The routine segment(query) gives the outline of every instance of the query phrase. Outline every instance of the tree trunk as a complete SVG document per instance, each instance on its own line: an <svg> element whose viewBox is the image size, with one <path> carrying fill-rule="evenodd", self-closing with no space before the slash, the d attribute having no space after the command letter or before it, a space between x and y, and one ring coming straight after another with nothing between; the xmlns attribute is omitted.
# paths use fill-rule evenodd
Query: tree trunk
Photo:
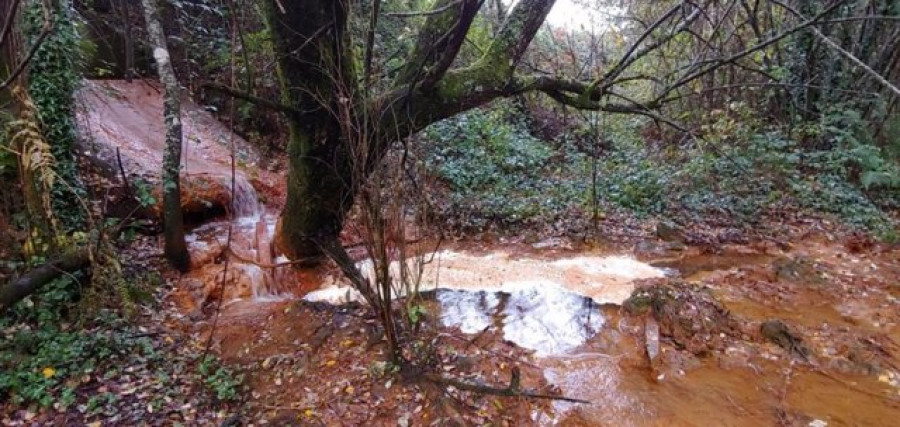
<svg viewBox="0 0 900 427"><path fill-rule="evenodd" d="M346 32L347 6L344 0L304 0L285 4L274 1L267 2L267 19L273 38L278 65L277 71L282 90L282 103L300 112L287 114L290 133L288 145L289 167L287 181L287 201L280 223L276 244L280 251L292 259L321 257L323 242L336 239L341 230L344 218L352 205L355 185L350 167L350 155L338 118L339 102L354 102L356 78Z"/></svg>
<svg viewBox="0 0 900 427"><path fill-rule="evenodd" d="M174 267L183 272L190 268L190 258L185 241L181 203L179 174L182 143L182 128L180 116L180 90L170 58L164 33L160 22L158 6L155 0L142 0L143 9L150 41L153 47L153 55L156 62L160 79L165 88L164 99L164 114L166 125L166 147L163 159L163 218L165 245L164 250L165 256Z"/></svg>
<svg viewBox="0 0 900 427"><path fill-rule="evenodd" d="M129 4L130 0L121 0L119 4L120 8L120 15L123 21L125 49L125 67L124 76L126 81L130 83L134 75L134 48L131 16L129 8Z"/></svg>
<svg viewBox="0 0 900 427"><path fill-rule="evenodd" d="M79 250L62 256L32 270L21 277L5 285L0 288L0 315L16 303L39 289L54 279L64 274L79 270L87 266L91 262L87 250Z"/></svg>

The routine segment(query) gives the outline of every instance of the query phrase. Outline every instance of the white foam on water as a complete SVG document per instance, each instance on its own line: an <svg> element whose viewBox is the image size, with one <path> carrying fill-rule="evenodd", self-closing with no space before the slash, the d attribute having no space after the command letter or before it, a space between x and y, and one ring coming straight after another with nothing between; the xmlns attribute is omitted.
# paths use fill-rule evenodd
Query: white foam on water
<svg viewBox="0 0 900 427"><path fill-rule="evenodd" d="M627 256L610 256L601 258L581 256L580 257L568 258L557 260L552 263L556 266L563 268L573 267L578 268L591 275L606 276L615 276L633 280L638 279L663 277L666 273L662 270Z"/></svg>
<svg viewBox="0 0 900 427"><path fill-rule="evenodd" d="M435 254L434 261L426 265L421 290L436 289L442 323L446 326L459 328L462 332L474 334L496 324L501 328L504 338L541 355L548 355L564 353L582 344L603 326L604 320L596 307L600 304L620 304L633 292L635 280L664 277L664 271L627 256L598 256L586 255L550 260L531 258L515 258L503 251L481 254L444 250ZM323 301L338 304L353 301L363 302L360 294L348 286L335 283L304 296L307 301ZM365 278L373 278L373 264L370 259L356 263ZM397 277L399 262L391 264L392 277Z"/></svg>
<svg viewBox="0 0 900 427"><path fill-rule="evenodd" d="M507 282L502 293L449 290L439 290L437 299L441 307L441 321L445 326L456 327L468 334L478 333L491 326L497 324L502 332L504 339L513 342L522 347L534 350L538 356L563 353L582 344L603 326L604 321L599 311L584 297L567 291L556 283L544 281Z"/></svg>
<svg viewBox="0 0 900 427"><path fill-rule="evenodd" d="M494 313L500 300L495 293L458 291L438 292L437 299L441 306L441 319L444 324L458 327L463 332L469 334L479 333L493 323L490 313Z"/></svg>
<svg viewBox="0 0 900 427"><path fill-rule="evenodd" d="M510 282L510 298L504 311L503 328L504 338L522 347L536 350L537 355L557 354L567 351L582 344L596 332L603 324L603 320L598 310L593 310L586 297L566 291L560 284L547 281Z"/></svg>

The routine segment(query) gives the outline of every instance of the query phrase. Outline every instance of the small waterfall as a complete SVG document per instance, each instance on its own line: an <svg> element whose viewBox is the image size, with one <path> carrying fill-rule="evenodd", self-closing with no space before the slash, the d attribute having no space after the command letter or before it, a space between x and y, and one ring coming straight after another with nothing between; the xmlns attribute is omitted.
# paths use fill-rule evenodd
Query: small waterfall
<svg viewBox="0 0 900 427"><path fill-rule="evenodd" d="M269 224L269 219L252 184L242 175L236 175L234 181L232 206L235 222L237 226L235 230L243 234L250 246L248 249L256 264L247 263L252 292L251 297L255 300L270 300L281 293L274 269L269 267L274 264L275 257L273 252L272 243L274 224Z"/></svg>
<svg viewBox="0 0 900 427"><path fill-rule="evenodd" d="M258 217L262 212L262 207L257 193L251 183L242 175L237 175L234 179L233 197L232 202L232 207L235 218Z"/></svg>
<svg viewBox="0 0 900 427"><path fill-rule="evenodd" d="M185 237L197 267L194 273L199 280L218 286L224 278L220 275L225 265L215 262L228 239L231 254L228 266L228 281L223 296L226 301L243 300L266 302L284 299L288 292L291 275L287 267L274 268L275 265L286 260L276 256L273 245L276 217L262 204L254 187L245 176L239 173L235 176L231 204L231 219L210 222L194 229ZM222 174L218 177L224 185L231 189L232 178L230 174Z"/></svg>

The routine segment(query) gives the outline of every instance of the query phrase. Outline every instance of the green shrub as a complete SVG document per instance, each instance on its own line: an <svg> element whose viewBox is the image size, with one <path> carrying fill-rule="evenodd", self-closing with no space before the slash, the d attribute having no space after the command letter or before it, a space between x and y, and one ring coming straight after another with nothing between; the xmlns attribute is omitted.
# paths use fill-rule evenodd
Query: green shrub
<svg viewBox="0 0 900 427"><path fill-rule="evenodd" d="M240 386L243 381L243 375L235 373L226 367L222 366L216 358L207 355L198 366L198 371L202 378L205 386L215 395L218 400L225 401L237 400Z"/></svg>
<svg viewBox="0 0 900 427"><path fill-rule="evenodd" d="M512 110L508 103L499 103L489 108L474 110L430 126L425 132L426 165L448 188L447 203L442 212L445 216L457 218L467 228L484 229L493 225L513 226L535 221L539 218L562 213L574 204L583 190L571 184L571 178L581 172L584 160L577 155L554 150L545 142L530 135L516 110Z"/></svg>
<svg viewBox="0 0 900 427"><path fill-rule="evenodd" d="M616 144L613 150L604 157L601 163L599 178L599 196L615 205L632 211L640 215L663 213L666 207L666 194L669 184L670 167L663 163L653 159L648 150L643 144L636 145L626 144Z"/></svg>

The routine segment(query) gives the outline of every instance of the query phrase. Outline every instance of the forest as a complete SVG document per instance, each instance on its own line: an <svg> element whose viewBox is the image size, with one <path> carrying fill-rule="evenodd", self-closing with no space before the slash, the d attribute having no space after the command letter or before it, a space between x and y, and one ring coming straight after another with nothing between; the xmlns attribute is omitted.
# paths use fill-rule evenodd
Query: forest
<svg viewBox="0 0 900 427"><path fill-rule="evenodd" d="M882 0L0 0L0 426L274 425L891 426L900 414L900 1Z"/></svg>

